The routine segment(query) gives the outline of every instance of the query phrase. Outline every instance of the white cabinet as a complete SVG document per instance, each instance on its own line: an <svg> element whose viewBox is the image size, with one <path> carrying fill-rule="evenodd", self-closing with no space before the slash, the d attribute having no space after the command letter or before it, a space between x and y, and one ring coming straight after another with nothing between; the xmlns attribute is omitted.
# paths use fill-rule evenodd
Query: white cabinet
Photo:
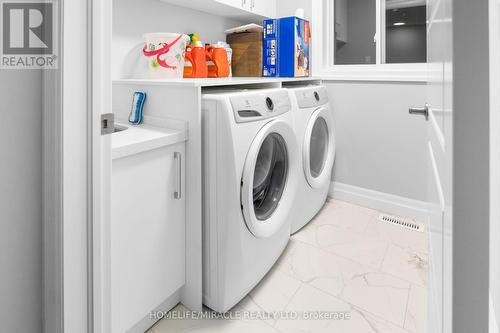
<svg viewBox="0 0 500 333"><path fill-rule="evenodd" d="M275 18L277 9L277 4L276 0L214 0L214 1L239 9L241 9L250 13L264 17Z"/></svg>
<svg viewBox="0 0 500 333"><path fill-rule="evenodd" d="M276 17L277 8L277 0L160 0L164 2L205 12L242 21L243 22L255 22L261 24L263 19Z"/></svg>
<svg viewBox="0 0 500 333"><path fill-rule="evenodd" d="M249 10L250 8L250 1L252 0L213 0L216 2L224 4L229 6L246 10Z"/></svg>
<svg viewBox="0 0 500 333"><path fill-rule="evenodd" d="M247 0L249 3L250 11L258 15L264 16L267 17L274 18L276 17L277 9L277 4L276 0Z"/></svg>
<svg viewBox="0 0 500 333"><path fill-rule="evenodd" d="M153 324L154 320L148 318L151 311L159 309L160 304L164 304L172 297L177 297L172 301L174 306L178 301L178 290L185 285L185 232L186 206L184 188L184 173L185 142L183 142L133 154L113 160L112 165L111 226L110 230L111 244L111 319L112 333L120 333L145 329Z"/></svg>

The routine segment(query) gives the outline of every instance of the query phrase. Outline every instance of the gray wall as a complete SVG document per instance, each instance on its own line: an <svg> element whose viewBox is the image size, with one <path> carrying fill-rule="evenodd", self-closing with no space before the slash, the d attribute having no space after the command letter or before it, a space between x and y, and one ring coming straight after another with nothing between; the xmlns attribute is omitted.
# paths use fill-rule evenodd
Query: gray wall
<svg viewBox="0 0 500 333"><path fill-rule="evenodd" d="M453 333L488 333L489 305L489 190L490 185L489 172L489 70L489 0L446 0L453 7L453 134L453 228Z"/></svg>
<svg viewBox="0 0 500 333"><path fill-rule="evenodd" d="M334 168L333 181L422 201L426 200L427 171L423 166L427 164L426 125L424 117L413 117L408 114L408 107L425 103L427 85L415 83L380 82L326 81L333 109L337 146L337 154Z"/></svg>
<svg viewBox="0 0 500 333"><path fill-rule="evenodd" d="M0 98L2 102L0 128L0 187L1 191L0 210L1 231L0 229L0 332L11 332L36 333L41 332L42 318L42 147L42 106L41 73L29 70L0 70Z"/></svg>
<svg viewBox="0 0 500 333"><path fill-rule="evenodd" d="M403 63L426 62L426 56L427 52L426 45L426 25L415 25L411 26L390 27L386 32L386 63Z"/></svg>
<svg viewBox="0 0 500 333"><path fill-rule="evenodd" d="M349 0L347 10L347 43L336 49L335 64L363 64L367 63L374 64L376 60L376 46L373 39L376 31L376 14L375 1L371 0ZM370 61L366 61L368 56Z"/></svg>

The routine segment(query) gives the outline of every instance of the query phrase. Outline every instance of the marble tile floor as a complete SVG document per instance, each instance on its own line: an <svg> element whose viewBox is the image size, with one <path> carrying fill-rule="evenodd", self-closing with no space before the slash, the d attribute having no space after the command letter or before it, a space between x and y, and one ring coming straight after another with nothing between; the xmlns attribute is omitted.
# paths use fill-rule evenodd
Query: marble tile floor
<svg viewBox="0 0 500 333"><path fill-rule="evenodd" d="M421 333L426 331L428 251L428 238L426 233L411 230L377 221L380 212L341 201L330 200L312 222L292 237L285 251L271 271L266 276L232 311L237 314L257 314L254 318L248 315L234 319L181 319L163 318L147 333L171 333L175 332L204 333L228 332L233 333L317 333L325 332L342 333ZM183 318L188 310L179 304L171 313Z"/></svg>

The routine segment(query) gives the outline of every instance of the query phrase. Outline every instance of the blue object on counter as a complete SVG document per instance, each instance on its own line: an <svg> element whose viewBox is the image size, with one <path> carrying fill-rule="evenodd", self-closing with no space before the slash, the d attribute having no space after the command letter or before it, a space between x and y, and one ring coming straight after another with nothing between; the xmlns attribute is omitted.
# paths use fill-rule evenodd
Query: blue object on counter
<svg viewBox="0 0 500 333"><path fill-rule="evenodd" d="M278 61L279 61L278 52L278 43L279 23L279 19L269 19L263 21L263 77L275 77L279 76L278 70L279 66Z"/></svg>
<svg viewBox="0 0 500 333"><path fill-rule="evenodd" d="M310 54L311 32L310 23L306 20L294 16L277 19L264 20L263 24L264 28L263 41L263 76L268 77L302 77L309 76L310 72Z"/></svg>
<svg viewBox="0 0 500 333"><path fill-rule="evenodd" d="M135 92L133 96L133 100L131 110L129 116L129 123L134 124L132 125L137 125L142 123L142 117L144 105L147 96L145 92Z"/></svg>

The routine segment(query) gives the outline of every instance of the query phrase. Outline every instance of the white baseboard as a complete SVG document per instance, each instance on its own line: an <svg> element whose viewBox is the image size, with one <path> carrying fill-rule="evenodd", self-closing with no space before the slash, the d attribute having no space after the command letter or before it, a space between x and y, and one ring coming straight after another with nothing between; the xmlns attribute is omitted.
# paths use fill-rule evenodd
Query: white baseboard
<svg viewBox="0 0 500 333"><path fill-rule="evenodd" d="M387 213L404 217L412 218L424 223L427 221L427 203L425 202L386 193L359 187L337 182L331 182L329 193L330 198L341 200L374 209Z"/></svg>

